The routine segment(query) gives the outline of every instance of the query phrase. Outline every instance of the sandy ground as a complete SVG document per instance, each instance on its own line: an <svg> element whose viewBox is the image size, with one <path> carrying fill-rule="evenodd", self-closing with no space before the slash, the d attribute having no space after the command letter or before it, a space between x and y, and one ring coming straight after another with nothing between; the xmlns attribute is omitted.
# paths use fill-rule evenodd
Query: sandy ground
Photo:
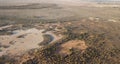
<svg viewBox="0 0 120 64"><path fill-rule="evenodd" d="M71 48L76 49L83 51L87 48L87 46L84 41L78 40L72 40L70 41L69 41L65 43L60 46L59 53L64 55L69 54L70 54L70 49L73 49Z"/></svg>
<svg viewBox="0 0 120 64"><path fill-rule="evenodd" d="M18 56L25 53L26 52L32 49L39 48L42 46L37 45L44 40L43 35L44 34L48 34L52 36L53 36L53 41L51 41L51 43L56 41L62 38L62 35L56 35L50 31L45 33L42 33L44 30L45 29L39 30L35 28L30 28L32 29L24 30L17 30L13 31L13 34L11 35L1 35L0 38L0 48L1 52L0 50L0 56L5 55L14 56ZM0 29L8 28L12 26L11 25L9 26L4 26Z"/></svg>
<svg viewBox="0 0 120 64"><path fill-rule="evenodd" d="M14 26L12 25L6 25L8 26L4 26L0 27L0 31L1 30Z"/></svg>
<svg viewBox="0 0 120 64"><path fill-rule="evenodd" d="M22 53L31 49L37 48L41 46L38 46L39 43L43 41L43 36L41 35L43 35L42 31L44 30L38 30L34 28L31 29L25 30L17 30L13 32L15 34L11 35L4 35L0 36L0 42L1 46L7 46L5 47L1 47L0 49L3 51L0 52L0 56L5 55L9 55L7 54L12 55L18 55Z"/></svg>

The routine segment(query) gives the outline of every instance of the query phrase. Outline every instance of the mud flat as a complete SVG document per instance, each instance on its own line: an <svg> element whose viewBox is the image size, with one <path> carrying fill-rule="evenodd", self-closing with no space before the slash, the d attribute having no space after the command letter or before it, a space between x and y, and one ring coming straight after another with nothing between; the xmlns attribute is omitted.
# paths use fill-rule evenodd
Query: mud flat
<svg viewBox="0 0 120 64"><path fill-rule="evenodd" d="M0 50L1 48L0 56L5 55L20 55L20 54L25 52L26 51L31 50L29 49L39 48L40 46L38 44L43 41L43 35L42 37L43 33L41 32L45 30L39 30L35 28L31 28L33 29L23 30L17 30L12 32L15 34L11 35L4 35L0 36L0 46L1 44Z"/></svg>
<svg viewBox="0 0 120 64"><path fill-rule="evenodd" d="M47 38L49 37L46 37L45 39L44 35L49 35L50 36L49 40L51 40L46 44L49 44L60 39L61 37L62 39L62 36L58 36L53 33L48 31L49 32L43 33L44 29L39 29L41 30L34 28L30 28L32 29L22 30L16 30L12 32L14 34L10 35L1 35L0 38L0 56L5 55L14 56L18 56L24 54L24 53L33 49L40 48L43 46L38 44L42 43L40 44L42 44L43 41Z"/></svg>
<svg viewBox="0 0 120 64"><path fill-rule="evenodd" d="M4 26L0 27L0 31L1 30L14 26L12 25L6 25L8 26Z"/></svg>

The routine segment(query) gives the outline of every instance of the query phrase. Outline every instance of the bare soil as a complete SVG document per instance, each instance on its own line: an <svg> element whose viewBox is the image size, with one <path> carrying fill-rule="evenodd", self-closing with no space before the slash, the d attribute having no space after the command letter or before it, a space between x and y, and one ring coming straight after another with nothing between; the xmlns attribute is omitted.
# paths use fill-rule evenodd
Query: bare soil
<svg viewBox="0 0 120 64"><path fill-rule="evenodd" d="M70 54L70 50L73 49L84 50L88 47L87 46L84 41L78 40L72 40L70 41L69 41L61 45L59 51L60 54Z"/></svg>

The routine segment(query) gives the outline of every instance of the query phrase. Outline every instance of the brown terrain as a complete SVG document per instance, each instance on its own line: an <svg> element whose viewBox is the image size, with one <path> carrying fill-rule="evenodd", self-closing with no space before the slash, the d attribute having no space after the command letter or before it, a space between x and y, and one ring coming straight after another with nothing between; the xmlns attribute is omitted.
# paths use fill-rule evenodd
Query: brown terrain
<svg viewBox="0 0 120 64"><path fill-rule="evenodd" d="M57 52L64 55L68 55L72 52L69 50L75 49L82 50L83 53L84 51L87 47L87 46L84 41L78 40L73 40L69 41L61 45L60 46L60 50Z"/></svg>
<svg viewBox="0 0 120 64"><path fill-rule="evenodd" d="M35 0L36 2L37 3L32 3L35 1L27 2L28 0L25 1L17 4L18 3L13 2L13 4L2 5L2 7L0 3L0 64L119 64L120 62L120 4L104 3L88 2L76 0L54 0L50 1L46 0Z"/></svg>

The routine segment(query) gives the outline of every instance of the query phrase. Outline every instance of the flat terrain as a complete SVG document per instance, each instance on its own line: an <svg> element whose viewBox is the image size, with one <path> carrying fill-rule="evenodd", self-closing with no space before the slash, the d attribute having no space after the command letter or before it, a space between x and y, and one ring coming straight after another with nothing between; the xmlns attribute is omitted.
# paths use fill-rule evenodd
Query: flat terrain
<svg viewBox="0 0 120 64"><path fill-rule="evenodd" d="M27 51L34 48L38 48L39 47L38 44L43 41L42 33L41 33L43 30L40 31L36 29L31 29L27 30L24 31L22 30L15 31L15 34L8 36L10 35L4 35L0 36L0 42L1 46L9 46L7 48L1 47L1 49L0 56L5 55L19 55L25 52L26 51Z"/></svg>
<svg viewBox="0 0 120 64"><path fill-rule="evenodd" d="M52 34L52 32L42 33L44 30L40 29L42 30L39 30L35 28L30 28L32 29L22 30L17 30L13 31L13 34L11 35L0 35L0 44L1 48L0 46L1 53L0 51L0 56L5 55L13 56L17 56L18 54L18 56L23 54L28 51L32 49L39 48L43 47L37 44L39 44L44 40L43 36L44 34L48 34L52 36L53 38L52 42L53 41L55 41L61 38L62 37L55 36L57 35Z"/></svg>
<svg viewBox="0 0 120 64"><path fill-rule="evenodd" d="M120 62L120 13L120 9L119 5L115 5L101 4L94 3L88 4L90 3L86 3L80 4L82 3L76 3L76 1L72 1L70 2L69 0L65 1L65 2L62 0L57 3L34 3L30 4L5 6L0 6L0 64L10 63L15 64L80 64L78 63L85 64L119 64ZM72 4L68 4L68 2L70 3Z"/></svg>
<svg viewBox="0 0 120 64"><path fill-rule="evenodd" d="M50 4L44 3L46 4L32 4L17 6L11 6L7 7L7 6L2 7L1 5L0 10L0 14L1 22L3 19L3 21L5 20L13 22L16 21L26 21L26 22L34 20L37 21L46 21L44 20L49 21L67 21L76 20L80 20L80 18L91 17L95 17L103 19L113 19L117 21L119 21L120 19L119 20L120 14L120 8L118 7L99 7L89 6L91 7L85 6L86 7L82 6L67 6L66 4L66 6L54 4Z"/></svg>

